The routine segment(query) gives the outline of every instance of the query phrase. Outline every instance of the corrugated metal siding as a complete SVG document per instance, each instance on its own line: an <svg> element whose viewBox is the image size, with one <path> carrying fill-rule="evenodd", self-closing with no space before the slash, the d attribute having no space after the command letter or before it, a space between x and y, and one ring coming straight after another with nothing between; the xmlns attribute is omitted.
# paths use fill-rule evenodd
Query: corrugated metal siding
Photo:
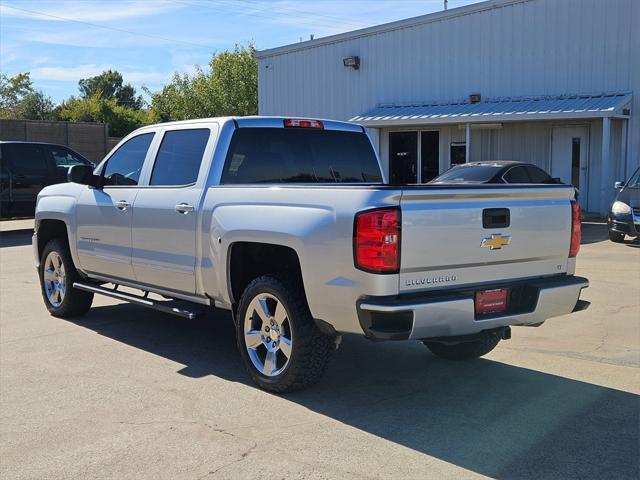
<svg viewBox="0 0 640 480"><path fill-rule="evenodd" d="M341 119L349 119L382 103L401 103L436 100L453 101L466 99L470 93L479 92L485 97L540 95L554 95L579 92L634 91L633 114L629 130L629 160L627 172L637 166L640 158L640 14L640 0L526 0L519 3L421 25L361 37L260 59L260 113L270 115L303 115ZM342 66L342 57L359 54L362 68L357 71Z"/></svg>
<svg viewBox="0 0 640 480"><path fill-rule="evenodd" d="M368 122L378 120L420 120L432 119L436 121L491 121L497 118L501 120L516 120L520 117L534 115L541 119L546 115L564 115L568 118L574 115L588 115L596 117L620 113L622 107L628 106L631 98L630 94L624 93L615 94L585 95L570 95L554 97L533 97L500 99L491 99L472 104L468 102L448 104L381 105L351 119L357 122Z"/></svg>

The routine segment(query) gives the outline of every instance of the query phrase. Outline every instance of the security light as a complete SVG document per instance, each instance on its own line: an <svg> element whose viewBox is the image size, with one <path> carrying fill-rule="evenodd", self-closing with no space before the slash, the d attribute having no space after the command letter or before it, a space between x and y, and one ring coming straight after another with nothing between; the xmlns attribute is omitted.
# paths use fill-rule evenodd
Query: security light
<svg viewBox="0 0 640 480"><path fill-rule="evenodd" d="M352 67L354 70L358 70L360 66L360 60L359 56L351 56L343 59L343 65L346 67Z"/></svg>

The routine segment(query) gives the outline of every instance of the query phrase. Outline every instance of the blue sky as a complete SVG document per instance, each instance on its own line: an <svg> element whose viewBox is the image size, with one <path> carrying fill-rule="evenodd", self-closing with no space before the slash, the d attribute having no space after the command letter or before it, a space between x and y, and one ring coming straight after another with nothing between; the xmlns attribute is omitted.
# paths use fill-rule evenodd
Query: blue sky
<svg viewBox="0 0 640 480"><path fill-rule="evenodd" d="M192 72L195 64L206 65L212 53L252 41L259 50L297 42L314 34L316 38L378 24L442 10L444 0L318 0L312 1L276 0L72 0L0 0L0 72L9 75L29 71L36 87L58 102L77 92L78 79L95 75L107 69L118 69L139 91L142 84L155 91L169 80L174 72ZM479 0L449 0L449 8L470 4Z"/></svg>

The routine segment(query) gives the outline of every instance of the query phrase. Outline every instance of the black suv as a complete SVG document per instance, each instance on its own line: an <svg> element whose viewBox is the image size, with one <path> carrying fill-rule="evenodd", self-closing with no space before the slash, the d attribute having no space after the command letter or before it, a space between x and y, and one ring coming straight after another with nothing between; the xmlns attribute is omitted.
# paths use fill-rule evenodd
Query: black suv
<svg viewBox="0 0 640 480"><path fill-rule="evenodd" d="M0 141L0 216L4 218L11 217L34 216L37 196L41 189L48 185L66 182L68 168L75 165L94 165L90 161L68 147L49 143L9 141Z"/></svg>

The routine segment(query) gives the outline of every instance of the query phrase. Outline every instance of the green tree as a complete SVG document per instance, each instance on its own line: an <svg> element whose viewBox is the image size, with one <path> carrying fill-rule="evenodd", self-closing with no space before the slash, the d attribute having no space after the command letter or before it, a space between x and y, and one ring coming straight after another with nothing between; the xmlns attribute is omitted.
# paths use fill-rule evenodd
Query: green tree
<svg viewBox="0 0 640 480"><path fill-rule="evenodd" d="M168 121L217 116L240 115L257 115L258 107L257 82L257 61L254 56L255 48L251 43L245 47L236 45L234 49L213 55L207 70L197 67L193 75L175 73L171 82L158 92L152 93L147 90L151 97L151 112L157 120Z"/></svg>
<svg viewBox="0 0 640 480"><path fill-rule="evenodd" d="M138 110L142 108L143 104L143 100L141 96L136 97L136 92L134 88L131 84L125 84L121 72L109 70L103 72L99 75L85 79L81 79L78 83L82 98L89 98L94 96L99 93L102 98L109 100L116 100L119 105L126 106Z"/></svg>
<svg viewBox="0 0 640 480"><path fill-rule="evenodd" d="M109 134L113 136L124 136L139 127L145 124L151 123L151 119L147 110L137 110L121 105L114 99L103 98L99 92L88 98L71 97L62 103L58 111L58 117L61 119L76 122L101 122L109 124Z"/></svg>
<svg viewBox="0 0 640 480"><path fill-rule="evenodd" d="M48 120L55 118L54 104L50 97L46 96L43 92L34 89L29 73L25 72L9 77L0 73L0 118L13 119Z"/></svg>

